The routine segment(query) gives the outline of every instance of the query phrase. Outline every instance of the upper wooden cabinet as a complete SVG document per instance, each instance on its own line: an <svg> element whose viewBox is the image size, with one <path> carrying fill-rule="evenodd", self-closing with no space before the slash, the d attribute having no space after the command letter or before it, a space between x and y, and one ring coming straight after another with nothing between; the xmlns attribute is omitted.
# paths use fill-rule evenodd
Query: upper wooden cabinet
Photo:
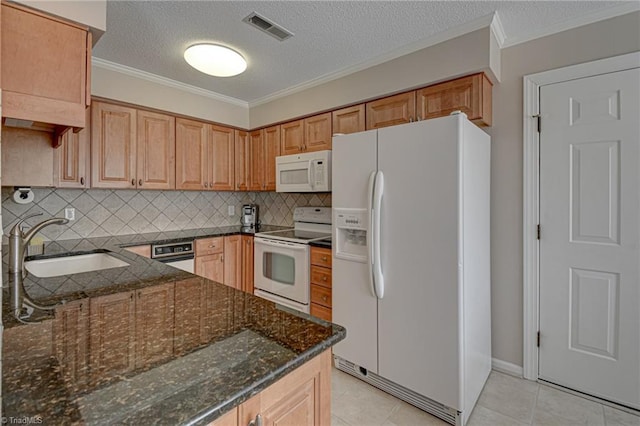
<svg viewBox="0 0 640 426"><path fill-rule="evenodd" d="M54 184L56 187L69 188L86 188L90 187L90 124L91 116L90 109L86 108L86 120L87 126L79 132L67 131L62 137L62 143L55 155L56 164L54 167Z"/></svg>
<svg viewBox="0 0 640 426"><path fill-rule="evenodd" d="M180 118L176 120L176 189L219 190L235 190L235 139L234 130L226 127L214 125L202 122Z"/></svg>
<svg viewBox="0 0 640 426"><path fill-rule="evenodd" d="M208 167L209 169L209 189L231 191L235 189L235 169L234 165L235 151L235 142L234 130L229 128L215 125L209 125L209 132Z"/></svg>
<svg viewBox="0 0 640 426"><path fill-rule="evenodd" d="M250 166L248 184L248 191L259 191L263 190L264 168L265 157L263 143L263 131L261 130L250 132L248 140L250 162Z"/></svg>
<svg viewBox="0 0 640 426"><path fill-rule="evenodd" d="M477 74L438 84L417 91L417 106L419 119L426 119L449 115L453 111L459 110L465 113L471 121L480 126L492 126L492 82L482 73Z"/></svg>
<svg viewBox="0 0 640 426"><path fill-rule="evenodd" d="M208 178L207 171L207 159L206 154L207 142L207 128L205 123L197 121L178 118L176 121L176 189L197 190L205 189L205 182Z"/></svg>
<svg viewBox="0 0 640 426"><path fill-rule="evenodd" d="M286 155L331 149L332 127L332 121L331 112L313 116L302 120L298 120L283 124L280 127L281 134L280 155Z"/></svg>
<svg viewBox="0 0 640 426"><path fill-rule="evenodd" d="M360 104L354 106L332 111L332 134L346 134L360 132L366 130L365 115L365 104Z"/></svg>
<svg viewBox="0 0 640 426"><path fill-rule="evenodd" d="M85 127L85 108L90 102L91 35L87 28L80 26L10 3L2 2L1 43L2 59L1 64L2 116L31 121L46 123L58 126L59 130L68 127L81 128Z"/></svg>
<svg viewBox="0 0 640 426"><path fill-rule="evenodd" d="M136 125L137 113L136 109L97 101L92 105L91 145L92 187L107 188L136 188Z"/></svg>
<svg viewBox="0 0 640 426"><path fill-rule="evenodd" d="M277 156L281 155L280 148L280 126L273 126L262 130L263 148L263 162L264 160L263 169L264 173L262 181L263 181L263 190L268 191L275 191L276 187L276 171L275 160Z"/></svg>
<svg viewBox="0 0 640 426"><path fill-rule="evenodd" d="M366 103L366 129L369 130L384 127L408 123L415 119L415 92L407 92Z"/></svg>
<svg viewBox="0 0 640 426"><path fill-rule="evenodd" d="M175 120L171 115L159 114L128 107L96 101L92 108L91 145L92 187L107 188L170 189L175 189Z"/></svg>
<svg viewBox="0 0 640 426"><path fill-rule="evenodd" d="M137 110L137 167L136 171L137 177L137 188L142 189L175 189L175 118L169 115L155 113L147 111Z"/></svg>
<svg viewBox="0 0 640 426"><path fill-rule="evenodd" d="M251 150L249 137L249 133L246 131L242 131L236 130L235 133L235 181L235 189L239 191L248 191L251 168L251 159L250 154Z"/></svg>

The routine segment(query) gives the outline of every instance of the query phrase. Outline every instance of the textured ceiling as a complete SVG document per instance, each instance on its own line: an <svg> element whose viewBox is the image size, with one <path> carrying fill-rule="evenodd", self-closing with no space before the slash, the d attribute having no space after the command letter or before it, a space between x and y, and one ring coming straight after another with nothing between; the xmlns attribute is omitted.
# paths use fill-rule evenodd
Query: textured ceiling
<svg viewBox="0 0 640 426"><path fill-rule="evenodd" d="M375 59L478 19L487 18L497 11L504 30L505 42L509 44L541 34L569 21L581 19L635 2L603 1L277 1L109 1L107 5L107 30L94 49L94 57L137 69L248 102L256 101L297 85L303 84ZM248 70L239 76L222 78L208 76L193 69L183 60L183 49L193 44L207 41L224 44L240 52L248 61ZM243 18L254 11L295 33L292 38L282 42L242 22Z"/></svg>

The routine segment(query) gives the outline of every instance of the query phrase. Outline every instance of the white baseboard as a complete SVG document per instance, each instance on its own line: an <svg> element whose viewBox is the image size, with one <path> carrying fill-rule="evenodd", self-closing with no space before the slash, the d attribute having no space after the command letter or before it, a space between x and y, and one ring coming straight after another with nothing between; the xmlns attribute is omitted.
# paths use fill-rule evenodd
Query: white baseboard
<svg viewBox="0 0 640 426"><path fill-rule="evenodd" d="M492 369L497 371L521 378L523 377L523 367L504 361L492 357Z"/></svg>

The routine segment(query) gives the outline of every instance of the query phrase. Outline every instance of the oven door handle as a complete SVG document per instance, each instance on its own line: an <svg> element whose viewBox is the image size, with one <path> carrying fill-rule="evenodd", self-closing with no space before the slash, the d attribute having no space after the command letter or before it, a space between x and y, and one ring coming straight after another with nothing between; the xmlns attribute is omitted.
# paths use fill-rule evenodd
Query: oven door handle
<svg viewBox="0 0 640 426"><path fill-rule="evenodd" d="M265 239L257 237L254 237L254 246L258 244L271 247L283 248L300 251L305 251L308 246L305 244L299 244L282 241L270 240Z"/></svg>

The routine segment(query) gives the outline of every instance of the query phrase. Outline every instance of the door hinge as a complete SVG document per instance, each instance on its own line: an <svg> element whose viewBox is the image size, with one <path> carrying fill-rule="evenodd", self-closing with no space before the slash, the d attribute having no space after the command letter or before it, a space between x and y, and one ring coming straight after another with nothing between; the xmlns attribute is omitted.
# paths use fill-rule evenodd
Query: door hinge
<svg viewBox="0 0 640 426"><path fill-rule="evenodd" d="M540 114L536 114L531 117L537 119L537 132L540 133L541 131L541 116Z"/></svg>
<svg viewBox="0 0 640 426"><path fill-rule="evenodd" d="M540 240L541 234L541 227L539 223L537 226L537 239Z"/></svg>
<svg viewBox="0 0 640 426"><path fill-rule="evenodd" d="M540 331L538 331L537 334L537 347L540 347Z"/></svg>

